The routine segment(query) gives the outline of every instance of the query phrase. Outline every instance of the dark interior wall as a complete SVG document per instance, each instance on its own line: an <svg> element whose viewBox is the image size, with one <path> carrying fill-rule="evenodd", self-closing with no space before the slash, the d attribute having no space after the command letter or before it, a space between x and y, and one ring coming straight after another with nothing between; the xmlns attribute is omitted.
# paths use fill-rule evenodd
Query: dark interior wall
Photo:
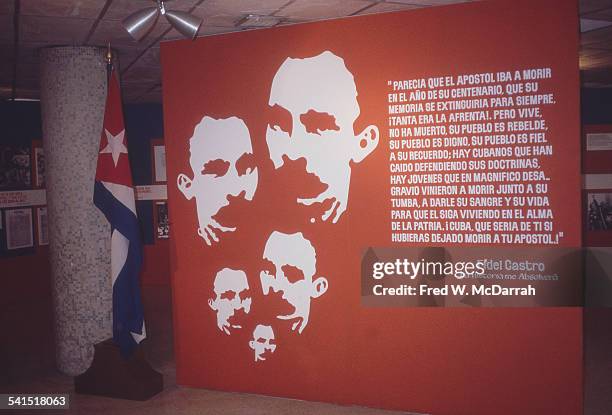
<svg viewBox="0 0 612 415"><path fill-rule="evenodd" d="M53 368L55 364L53 324L52 287L48 256L48 245L14 251L6 251L4 244L0 242L0 276L3 284L0 293L0 325L3 333L0 343L0 387L21 377ZM150 140L163 137L162 107L158 104L124 106L124 112L134 184L139 185L151 184L152 166ZM0 106L0 145L31 146L32 140L42 139L40 106L38 102L2 102ZM168 240L155 240L153 233L152 202L140 200L137 204L144 244L143 283L169 284L169 271ZM0 229L0 238L4 241L5 236Z"/></svg>
<svg viewBox="0 0 612 415"><path fill-rule="evenodd" d="M42 128L39 102L0 102L0 120L2 127L1 143L21 143L25 140L40 139L42 135Z"/></svg>
<svg viewBox="0 0 612 415"><path fill-rule="evenodd" d="M612 124L612 88L583 88L581 91L581 119L583 125L594 124Z"/></svg>
<svg viewBox="0 0 612 415"><path fill-rule="evenodd" d="M132 172L134 185L148 185L152 183L152 158L150 146L150 140L163 137L163 130L162 109L161 105L151 104L142 104L144 105L125 106L124 113L128 143L128 150ZM153 222L153 214L152 203L149 201L137 201L137 212L141 225L143 240L145 244L154 244L153 226L147 226Z"/></svg>
<svg viewBox="0 0 612 415"><path fill-rule="evenodd" d="M135 185L144 185L151 184L152 163L150 149L150 140L157 138L163 138L163 114L161 104L141 104L137 105L126 105L124 108L124 115L128 140L128 147L132 169L133 179Z"/></svg>
<svg viewBox="0 0 612 415"><path fill-rule="evenodd" d="M2 288L0 292L0 324L3 334L0 343L0 385L11 381L21 375L54 366L54 358L51 283L48 258L48 246L34 246L36 247L17 250L10 253L3 250L0 254L0 277L2 281ZM40 107L38 102L19 102L17 103L0 103L0 146L20 146L30 147L32 140L42 139ZM0 245L4 248L4 232L0 232L3 241Z"/></svg>
<svg viewBox="0 0 612 415"><path fill-rule="evenodd" d="M151 140L163 139L163 113L161 104L143 104L139 105L125 105L124 112L130 161L132 168L133 180L135 185L148 185L153 183L153 167L151 145ZM157 239L154 234L154 201L136 201L137 212L141 225L143 240L144 261L141 276L142 284L168 285L170 281L169 272L169 239Z"/></svg>

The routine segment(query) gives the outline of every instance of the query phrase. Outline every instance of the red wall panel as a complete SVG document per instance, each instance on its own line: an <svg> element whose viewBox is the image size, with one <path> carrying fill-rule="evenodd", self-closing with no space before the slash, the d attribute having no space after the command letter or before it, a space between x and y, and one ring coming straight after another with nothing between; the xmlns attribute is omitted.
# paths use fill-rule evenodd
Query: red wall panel
<svg viewBox="0 0 612 415"><path fill-rule="evenodd" d="M580 181L576 3L548 1L499 1L353 18L162 44L165 137L167 150L169 208L172 227L171 256L178 383L184 385L443 414L580 414L582 402L582 310L578 308L506 309L363 308L361 304L360 263L367 246L390 246L387 81L438 75L502 71L510 68L551 67L554 79L542 83L554 90L556 105L545 115L556 153L543 162L553 187L549 194L555 213L555 222L565 230L560 246L580 247ZM353 125L356 137L371 124L379 127L381 138L376 149L359 163L351 161L349 206L336 223L318 220L325 206L295 206L296 197L323 191L313 175L301 175L306 163L301 158L275 169L266 138L270 115L271 89L275 75L287 57L305 59L326 51L341 57L356 81L360 113ZM227 198L231 205L214 216L220 224L231 223L238 231L214 230L218 243L199 237L196 200L189 198L189 181L182 191L174 184L182 173L190 180L208 167L190 164L190 139L205 115L217 120L239 117L248 128L259 181L252 198ZM292 312L282 298L266 294L261 277L267 241L274 230L286 234L300 233L316 248L316 276L328 280L327 292L310 300L310 320L301 334L289 322L275 317ZM242 327L223 332L209 303L215 299L215 278L223 268L242 270L248 279L252 310L240 321ZM264 323L274 327L276 350L264 361L255 361L250 347L254 328ZM221 149L236 136L219 135L216 149ZM326 96L327 90L311 90L313 97ZM202 199L215 194L202 192Z"/></svg>

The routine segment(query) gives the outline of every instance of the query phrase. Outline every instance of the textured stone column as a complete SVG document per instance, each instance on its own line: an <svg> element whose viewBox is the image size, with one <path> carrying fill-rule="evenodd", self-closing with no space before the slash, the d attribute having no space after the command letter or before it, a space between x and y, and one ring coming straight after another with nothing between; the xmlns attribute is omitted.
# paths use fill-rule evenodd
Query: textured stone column
<svg viewBox="0 0 612 415"><path fill-rule="evenodd" d="M60 371L70 375L80 374L88 368L93 358L93 344L112 336L112 293L110 277L110 229L104 217L92 203L96 163L104 112L107 78L104 48L91 47L57 47L41 49L41 103L46 172L49 232L50 259L53 281L57 365Z"/></svg>

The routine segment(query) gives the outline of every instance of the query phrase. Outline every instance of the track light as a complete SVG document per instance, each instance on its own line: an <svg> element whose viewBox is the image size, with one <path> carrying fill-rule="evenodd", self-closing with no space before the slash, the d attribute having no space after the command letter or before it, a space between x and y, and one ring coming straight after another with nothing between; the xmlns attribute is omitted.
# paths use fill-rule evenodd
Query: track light
<svg viewBox="0 0 612 415"><path fill-rule="evenodd" d="M156 23L159 13L159 9L156 7L143 9L132 14L123 20L122 25L127 30L131 37L137 41L140 41L152 28Z"/></svg>
<svg viewBox="0 0 612 415"><path fill-rule="evenodd" d="M134 13L125 18L122 22L123 27L127 30L131 37L137 41L141 40L148 34L155 24L160 14L165 16L169 23L184 36L191 39L195 38L203 20L186 12L166 10L165 4L163 0L156 0L158 7L145 8Z"/></svg>
<svg viewBox="0 0 612 415"><path fill-rule="evenodd" d="M195 38L196 35L202 23L202 19L189 14L189 13L178 11L172 11L168 10L165 14L166 18L174 28L186 37L191 39Z"/></svg>

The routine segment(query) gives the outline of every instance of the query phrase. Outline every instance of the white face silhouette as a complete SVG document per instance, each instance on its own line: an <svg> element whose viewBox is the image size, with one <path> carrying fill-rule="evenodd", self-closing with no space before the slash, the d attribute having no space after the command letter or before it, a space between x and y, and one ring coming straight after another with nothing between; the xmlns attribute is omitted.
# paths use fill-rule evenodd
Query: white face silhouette
<svg viewBox="0 0 612 415"><path fill-rule="evenodd" d="M249 287L247 277L244 271L225 268L217 273L214 283L214 299L209 299L208 304L217 314L217 325L220 330L229 335L230 335L230 328L237 329L241 328L241 326L230 321L237 311L244 310L245 315L249 313L252 300L248 293Z"/></svg>
<svg viewBox="0 0 612 415"><path fill-rule="evenodd" d="M294 313L287 315L278 315L277 319L288 320L295 320L292 325L292 331L297 329L301 334L308 323L311 298L316 298L327 292L328 284L327 278L319 277L312 281L316 271L316 253L311 243L303 237L302 233L286 234L275 231L269 237L265 247L263 257L266 263L264 270L260 274L260 279L264 295L268 295L270 288L275 292L282 292L282 298L294 307Z"/></svg>
<svg viewBox="0 0 612 415"><path fill-rule="evenodd" d="M272 82L269 104L271 108L271 118L267 128L266 139L272 161L277 169L284 165L283 156L287 156L291 160L306 159L306 172L315 174L327 188L315 198L298 198L297 202L304 205L323 202L328 199L332 199L332 205L321 217L324 222L333 215L334 224L347 208L351 171L350 160L357 163L362 160L377 146L379 139L378 127L370 125L356 137L353 128L353 124L361 112L357 100L357 91L353 76L346 67L343 59L327 51L315 57L300 59L287 58L278 70Z"/></svg>
<svg viewBox="0 0 612 415"><path fill-rule="evenodd" d="M265 361L267 356L275 351L276 347L274 333L271 326L261 325L257 325L253 333L253 340L249 341L250 348L254 350L254 354L255 362L260 361Z"/></svg>
<svg viewBox="0 0 612 415"><path fill-rule="evenodd" d="M194 176L192 180L184 174L179 174L177 181L178 187L188 200L195 196L199 224L198 233L208 245L219 241L217 232L233 232L237 228L224 226L217 221L214 217L222 207L227 206L230 202L229 197L242 195L246 200L252 200L257 187L258 179L258 173L254 163L250 134L244 122L236 117L224 119L215 119L205 116L195 128L194 133L190 141L190 164Z"/></svg>

